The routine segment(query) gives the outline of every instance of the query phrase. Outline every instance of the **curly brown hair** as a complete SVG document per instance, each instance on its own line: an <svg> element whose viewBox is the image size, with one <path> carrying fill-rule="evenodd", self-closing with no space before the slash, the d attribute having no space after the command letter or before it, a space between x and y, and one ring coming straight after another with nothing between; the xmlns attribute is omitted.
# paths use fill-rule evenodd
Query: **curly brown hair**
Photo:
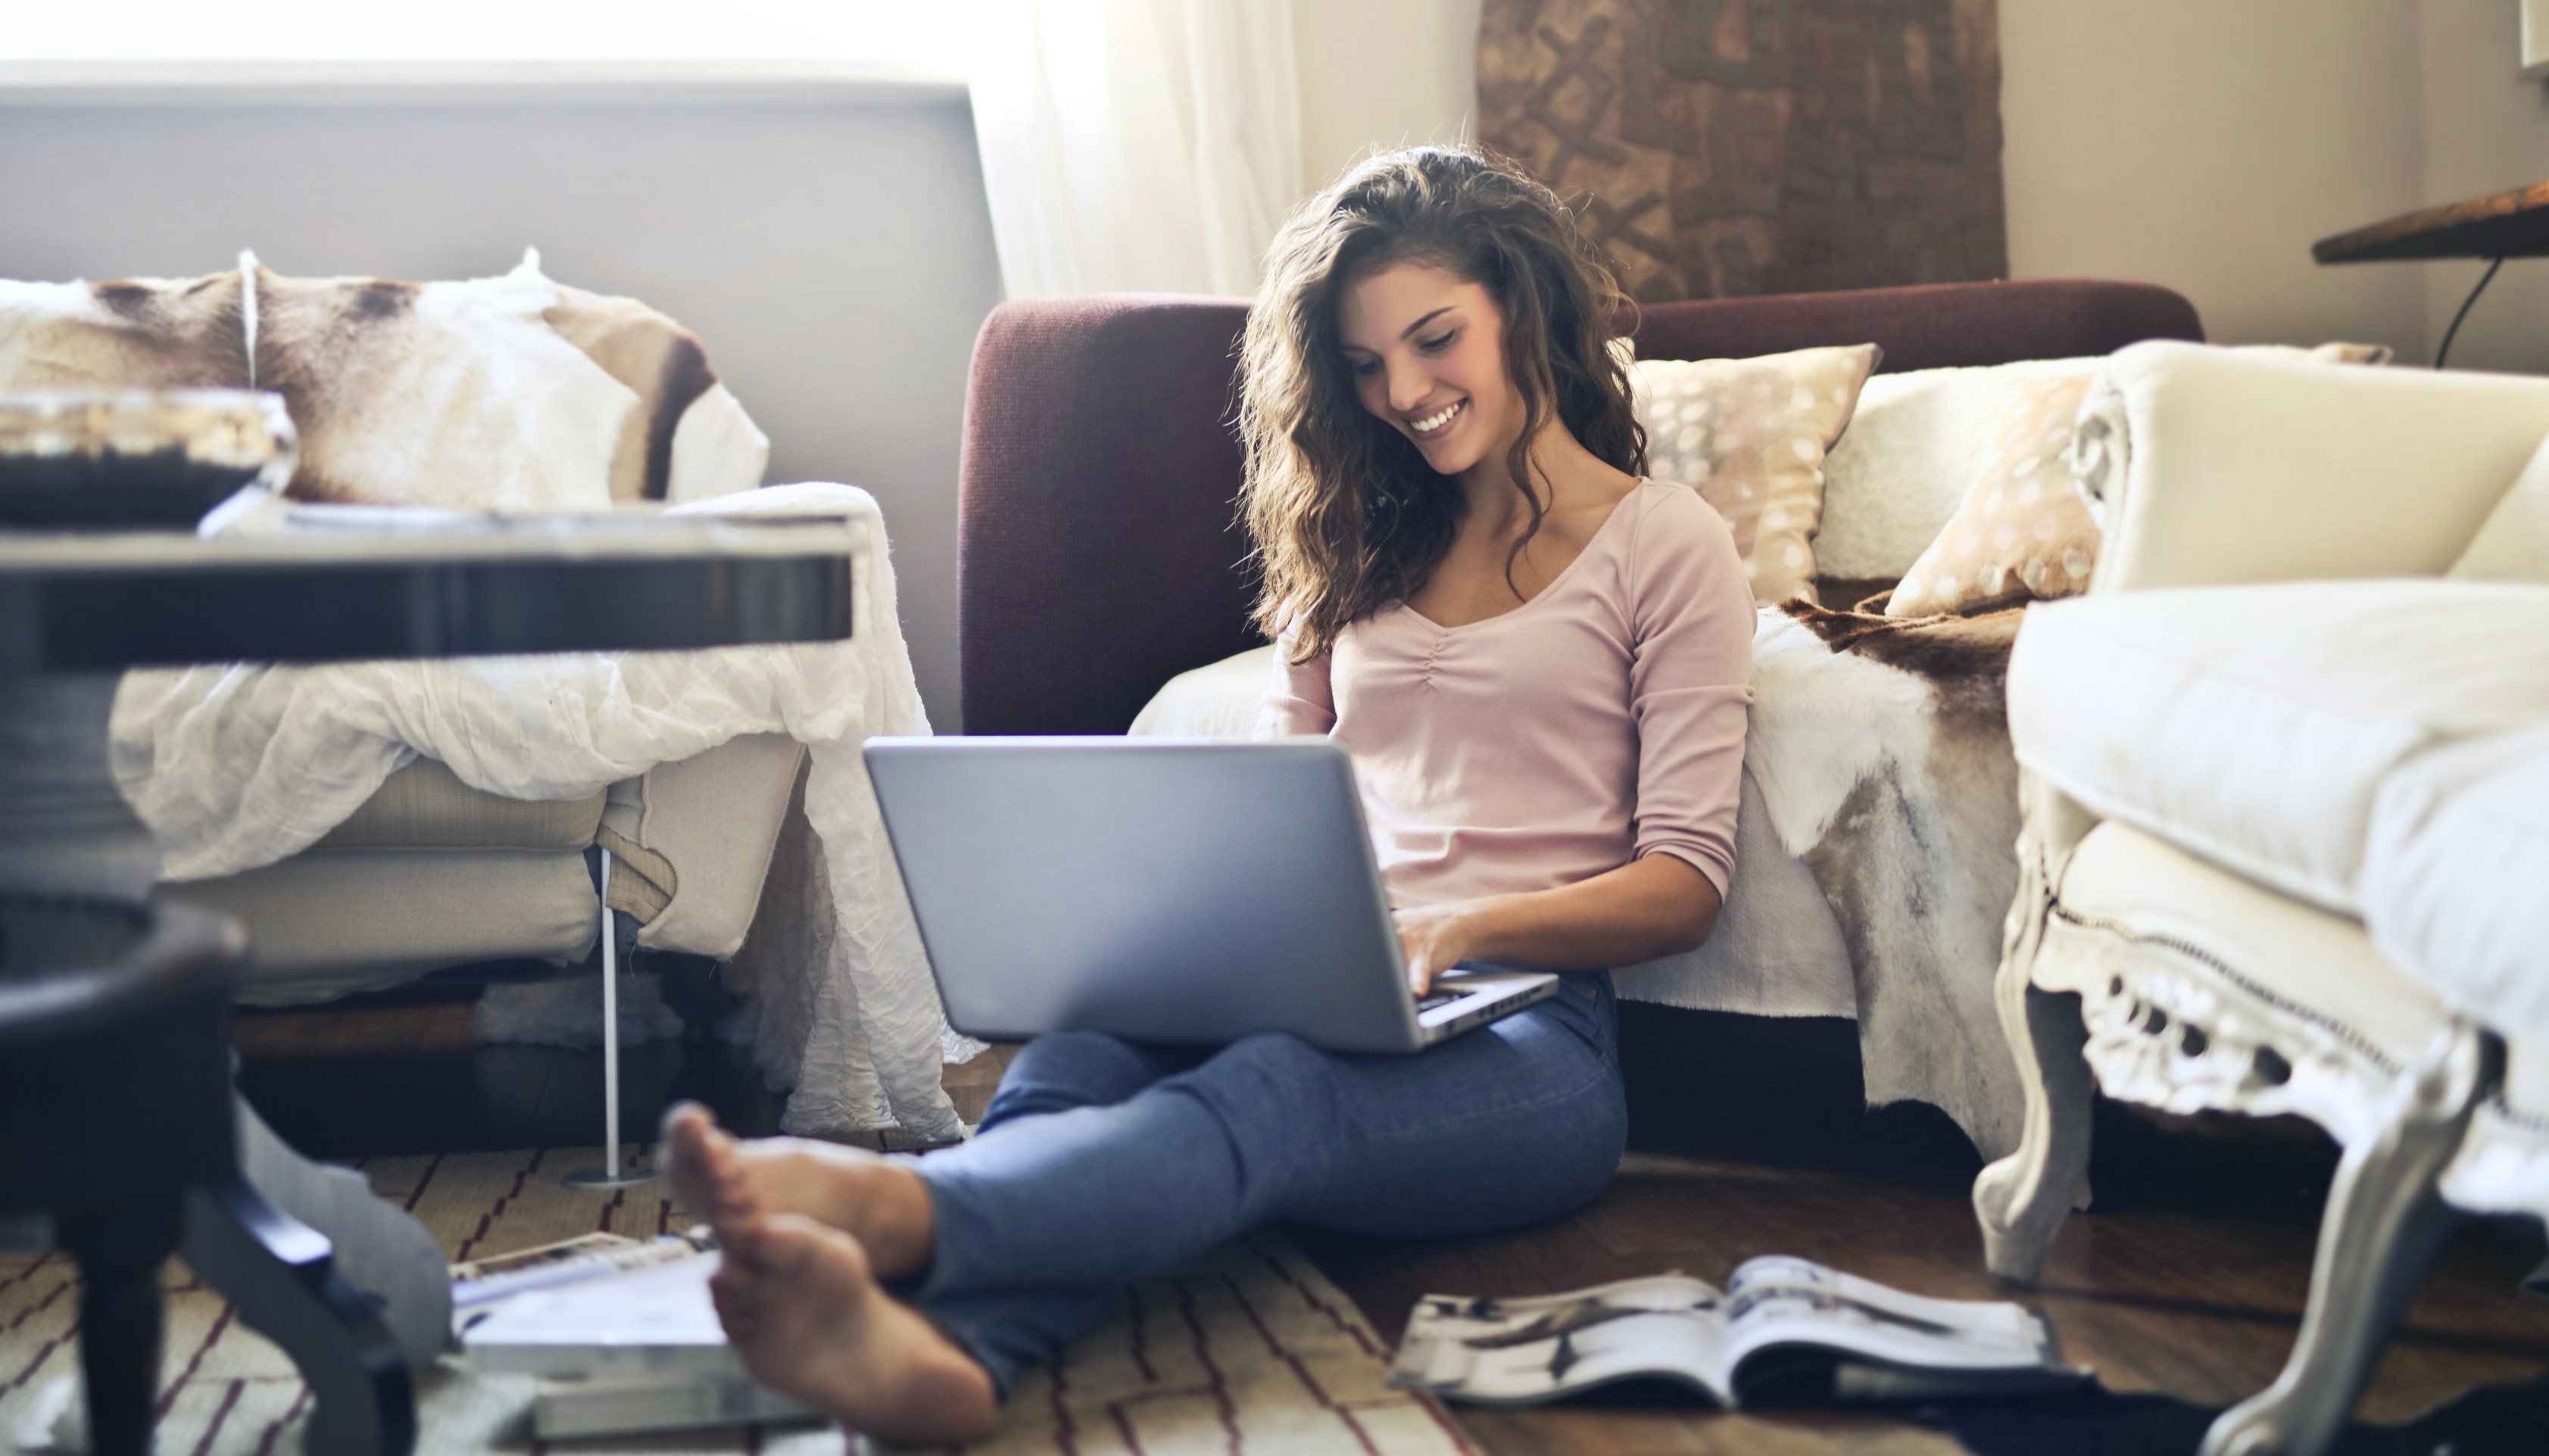
<svg viewBox="0 0 2549 1456"><path fill-rule="evenodd" d="M1596 457L1635 477L1645 472L1646 435L1633 414L1628 370L1610 348L1615 318L1630 305L1596 247L1556 194L1505 157L1468 147L1424 147L1371 156L1306 205L1275 236L1241 343L1239 423L1247 462L1240 506L1263 580L1253 619L1270 637L1292 633L1295 662L1326 652L1348 624L1418 591L1449 550L1467 505L1457 482L1432 470L1411 441L1364 409L1342 349L1337 307L1343 289L1393 263L1434 265L1484 289L1502 314L1504 365L1525 410L1523 430L1508 455L1509 473L1525 501L1530 523L1507 557L1507 572L1544 520L1548 500L1531 482L1530 448L1552 413Z"/></svg>

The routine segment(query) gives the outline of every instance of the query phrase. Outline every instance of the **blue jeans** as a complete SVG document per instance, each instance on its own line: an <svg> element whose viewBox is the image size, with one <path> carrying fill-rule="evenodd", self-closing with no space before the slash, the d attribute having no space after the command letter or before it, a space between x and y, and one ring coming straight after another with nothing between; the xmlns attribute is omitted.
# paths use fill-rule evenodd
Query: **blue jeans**
<svg viewBox="0 0 2549 1456"><path fill-rule="evenodd" d="M933 1200L936 1251L928 1273L900 1292L981 1361L1006 1397L1020 1371L1051 1359L1107 1313L1124 1284L1173 1271L1234 1235L1278 1221L1389 1235L1464 1235L1549 1219L1587 1204L1610 1183L1625 1142L1625 1105L1608 972L1568 972L1555 997L1412 1056L1326 1053L1287 1034L1257 1035L1212 1052L1142 1046L1093 1032L1040 1036L1017 1053L972 1141L913 1161Z"/></svg>

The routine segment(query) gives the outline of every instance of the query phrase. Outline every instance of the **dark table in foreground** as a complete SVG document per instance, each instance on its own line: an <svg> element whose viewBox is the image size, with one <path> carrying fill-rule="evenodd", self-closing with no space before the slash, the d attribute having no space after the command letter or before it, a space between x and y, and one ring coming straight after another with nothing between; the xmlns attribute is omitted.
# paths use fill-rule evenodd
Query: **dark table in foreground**
<svg viewBox="0 0 2549 1456"><path fill-rule="evenodd" d="M149 1451L161 1333L157 1268L175 1250L293 1357L314 1390L310 1449L328 1456L404 1456L416 1440L408 1367L380 1313L338 1275L328 1238L285 1214L241 1176L227 1034L228 994L245 948L234 925L184 907L149 904L157 850L117 790L108 764L108 718L123 668L230 661L292 663L489 654L664 649L837 640L850 634L852 527L814 517L595 517L504 522L348 509L313 512L307 527L281 535L208 541L177 533L82 534L0 532L0 1210L48 1214L56 1241L83 1263L82 1355L96 1452L109 1456ZM406 1219L390 1204L361 1199L365 1220Z"/></svg>

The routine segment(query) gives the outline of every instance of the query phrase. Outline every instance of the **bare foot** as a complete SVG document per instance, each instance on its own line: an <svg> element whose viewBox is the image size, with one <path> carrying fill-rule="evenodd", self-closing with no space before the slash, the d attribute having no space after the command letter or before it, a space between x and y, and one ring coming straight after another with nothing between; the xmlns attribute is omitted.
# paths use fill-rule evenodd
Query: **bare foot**
<svg viewBox="0 0 2549 1456"><path fill-rule="evenodd" d="M680 1204L715 1228L722 1242L728 1227L777 1214L800 1214L857 1237L877 1278L894 1279L918 1274L927 1267L934 1248L934 1214L925 1184L910 1170L863 1149L796 1138L740 1140L716 1127L712 1115L702 1105L685 1101L665 1114L659 1162Z"/></svg>
<svg viewBox="0 0 2549 1456"><path fill-rule="evenodd" d="M858 1239L802 1215L778 1214L739 1225L722 1247L722 1265L709 1286L724 1328L754 1380L831 1414L852 1430L893 1442L934 1445L967 1441L988 1433L997 1418L997 1394L987 1371L923 1317L881 1290Z"/></svg>

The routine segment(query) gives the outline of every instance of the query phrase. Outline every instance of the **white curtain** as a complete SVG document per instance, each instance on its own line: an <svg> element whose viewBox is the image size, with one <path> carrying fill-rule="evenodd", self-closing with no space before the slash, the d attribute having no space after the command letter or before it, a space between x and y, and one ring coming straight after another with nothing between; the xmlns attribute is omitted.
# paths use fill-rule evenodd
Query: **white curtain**
<svg viewBox="0 0 2549 1456"><path fill-rule="evenodd" d="M984 8L970 87L994 237L1007 294L1013 298L1133 290L1236 295L1254 292L1263 250L1303 192L1298 77L1290 0L1007 0Z"/></svg>

